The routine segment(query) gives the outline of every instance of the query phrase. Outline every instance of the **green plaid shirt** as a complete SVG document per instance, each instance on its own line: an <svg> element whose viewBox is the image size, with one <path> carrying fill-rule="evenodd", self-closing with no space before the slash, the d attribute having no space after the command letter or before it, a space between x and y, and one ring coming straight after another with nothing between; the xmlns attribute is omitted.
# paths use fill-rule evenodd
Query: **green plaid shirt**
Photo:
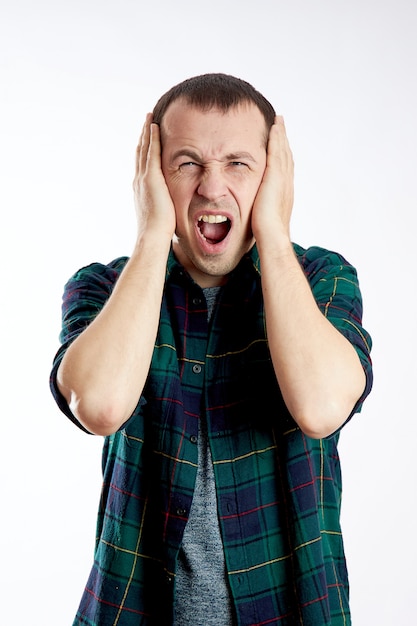
<svg viewBox="0 0 417 626"><path fill-rule="evenodd" d="M266 336L259 258L256 246L243 259L224 288L209 325L204 293L189 277L170 252L159 327L148 379L137 409L121 430L105 439L103 453L103 488L99 510L94 561L74 623L92 626L166 626L171 625L177 558L192 499L198 460L197 449L199 416L205 412L216 483L219 520L236 621L239 626L271 625L290 626L346 626L350 624L348 580L340 524L341 478L337 445L339 434L318 441L305 436L288 413L275 377ZM358 411L372 384L369 335L361 326L362 304L355 269L338 254L318 248L304 249L294 246L320 309L356 348L366 373L367 387L353 413ZM62 345L55 358L50 387L62 411L78 424L56 387L56 370L68 345L96 315L106 301L127 260L124 256L106 265L96 263L78 271L66 285L63 303Z"/></svg>

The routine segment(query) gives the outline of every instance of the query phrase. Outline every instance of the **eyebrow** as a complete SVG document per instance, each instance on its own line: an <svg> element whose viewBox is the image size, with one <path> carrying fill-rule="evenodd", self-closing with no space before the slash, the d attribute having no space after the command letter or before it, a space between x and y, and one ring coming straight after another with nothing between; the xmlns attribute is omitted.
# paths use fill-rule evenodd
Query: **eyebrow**
<svg viewBox="0 0 417 626"><path fill-rule="evenodd" d="M194 151L190 149L180 149L173 153L171 161L174 161L181 157L185 157L189 158L194 161L202 163L201 157ZM253 156L249 152L243 151L232 153L225 155L224 160L227 161L238 161L243 159L248 160L252 162L256 162Z"/></svg>

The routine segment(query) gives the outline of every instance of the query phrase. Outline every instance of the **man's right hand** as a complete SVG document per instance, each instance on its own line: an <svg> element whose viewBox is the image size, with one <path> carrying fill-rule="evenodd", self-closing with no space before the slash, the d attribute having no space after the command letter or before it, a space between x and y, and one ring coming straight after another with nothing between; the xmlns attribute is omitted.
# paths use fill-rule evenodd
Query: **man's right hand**
<svg viewBox="0 0 417 626"><path fill-rule="evenodd" d="M171 239L174 234L176 225L175 209L161 168L161 152L160 129L157 124L152 123L152 114L148 113L142 131L136 153L136 167L133 185L139 237L146 231L150 230L157 232L166 233Z"/></svg>
<svg viewBox="0 0 417 626"><path fill-rule="evenodd" d="M60 391L66 399L74 415L87 430L98 435L108 435L118 430L131 415L137 404L147 377L157 334L166 269L166 264L176 223L174 207L161 168L161 146L158 126L151 123L152 116L148 114L137 151L136 172L134 182L135 200L138 222L138 236L131 256L118 279L108 300L96 317L68 347L58 371L57 380Z"/></svg>

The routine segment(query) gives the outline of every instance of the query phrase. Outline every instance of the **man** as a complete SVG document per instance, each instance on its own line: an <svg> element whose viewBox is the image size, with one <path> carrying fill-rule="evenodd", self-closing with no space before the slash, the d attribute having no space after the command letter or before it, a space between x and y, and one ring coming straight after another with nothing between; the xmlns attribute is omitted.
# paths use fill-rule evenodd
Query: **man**
<svg viewBox="0 0 417 626"><path fill-rule="evenodd" d="M362 304L355 269L338 254L314 247L306 250L291 242L289 228L293 202L293 161L283 122L266 99L245 81L219 73L190 78L167 92L146 119L138 146L134 190L138 224L136 245L129 259L119 258L106 265L95 263L78 271L66 285L63 306L62 345L55 358L50 384L61 410L85 431L105 436L103 455L104 478L94 562L74 624L106 625L244 626L259 624L334 626L350 624L347 575L339 520L341 484L337 445L339 430L360 407L371 388L370 338L361 325Z"/></svg>

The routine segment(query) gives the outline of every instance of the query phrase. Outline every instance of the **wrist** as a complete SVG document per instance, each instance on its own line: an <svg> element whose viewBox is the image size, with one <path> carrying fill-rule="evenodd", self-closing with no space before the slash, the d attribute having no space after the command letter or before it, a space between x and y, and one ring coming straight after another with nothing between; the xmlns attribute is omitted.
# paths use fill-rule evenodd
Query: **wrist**
<svg viewBox="0 0 417 626"><path fill-rule="evenodd" d="M295 256L292 242L288 233L281 232L283 233L268 233L261 237L256 239L257 248L261 261L263 259L268 260L275 260L280 259L285 260L286 258L293 259Z"/></svg>
<svg viewBox="0 0 417 626"><path fill-rule="evenodd" d="M164 233L148 230L138 234L130 259L133 261L137 260L141 263L158 264L159 259L164 265L166 263L171 245L172 239L168 234Z"/></svg>

